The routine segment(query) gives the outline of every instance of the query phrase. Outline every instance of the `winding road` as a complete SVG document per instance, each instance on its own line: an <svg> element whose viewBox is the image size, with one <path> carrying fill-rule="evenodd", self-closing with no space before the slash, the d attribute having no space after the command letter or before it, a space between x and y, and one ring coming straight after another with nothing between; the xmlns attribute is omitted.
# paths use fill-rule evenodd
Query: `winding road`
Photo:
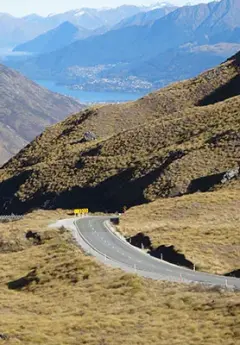
<svg viewBox="0 0 240 345"><path fill-rule="evenodd" d="M169 263L152 257L141 250L131 245L122 237L114 231L114 228L111 224L110 217L86 217L74 221L76 231L74 234L77 241L82 248L88 253L107 265L121 269L128 272L135 273L142 276L158 280L164 280L177 282L194 283L201 283L205 285L216 286L220 286L240 290L240 279L231 277L218 276L191 270L178 266Z"/></svg>

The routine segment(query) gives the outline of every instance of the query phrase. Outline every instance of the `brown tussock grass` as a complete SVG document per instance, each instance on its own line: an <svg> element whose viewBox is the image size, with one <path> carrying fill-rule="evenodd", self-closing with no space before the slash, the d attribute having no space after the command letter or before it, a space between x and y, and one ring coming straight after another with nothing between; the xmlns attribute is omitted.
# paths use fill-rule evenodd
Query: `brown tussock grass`
<svg viewBox="0 0 240 345"><path fill-rule="evenodd" d="M100 200L102 195L98 188L106 182L105 200L97 202L97 206L88 201L96 210L108 209L108 205L117 204L116 208L121 209L126 204L132 206L144 201L153 201L160 197L167 197L181 193L186 194L191 181L200 177L224 172L237 166L240 159L239 140L240 124L239 117L240 101L239 90L231 89L231 84L239 75L239 55L227 62L192 79L171 85L136 101L123 104L92 107L70 117L47 130L5 165L0 171L0 183L4 186L3 191L13 190L10 197L6 191L0 195L4 203L6 195L11 198L13 205L9 205L9 211L20 208L18 204L19 200L24 212L32 207L42 207L42 196L53 200L58 207L70 207L64 197L59 204L54 197L79 189L79 204L85 203L83 188L95 188L96 194L95 198ZM132 198L128 188L119 195L118 187L123 173L125 174L124 186L137 185L136 197ZM97 141L82 143L84 132L92 130L97 136ZM13 180L19 173L19 178L14 185L14 190L10 189ZM214 101L213 93L219 97ZM226 88L225 92L221 92L222 86ZM26 201L30 202L25 209ZM203 107L201 101L206 100ZM114 180L115 186L110 184Z"/></svg>
<svg viewBox="0 0 240 345"><path fill-rule="evenodd" d="M22 344L27 345L40 344L57 345L61 344L68 345L86 344L91 345L110 345L131 344L135 345L154 344L192 344L196 345L227 344L237 343L240 338L239 327L240 317L239 294L212 289L164 282L158 282L145 279L100 265L93 257L86 256L72 243L70 234L59 231L50 230L46 227L49 222L65 216L64 212L47 212L39 211L29 215L23 220L12 224L0 224L1 235L7 240L16 235L20 239L28 227L43 233L51 232L51 236L40 246L27 245L19 251L0 254L1 263L0 282L0 332L8 334L10 339L5 342L10 345ZM37 267L37 275L40 280L38 284L34 283L20 291L13 291L8 289L6 284L10 281L26 275L33 267Z"/></svg>
<svg viewBox="0 0 240 345"><path fill-rule="evenodd" d="M174 245L177 250L186 255L186 257L198 266L200 270L213 273L223 274L239 269L240 259L240 203L239 190L235 184L233 189L220 190L215 192L202 193L169 199L159 199L152 203L130 209L127 213L122 216L120 229L125 235L132 236L142 232L150 237L155 247L162 245Z"/></svg>

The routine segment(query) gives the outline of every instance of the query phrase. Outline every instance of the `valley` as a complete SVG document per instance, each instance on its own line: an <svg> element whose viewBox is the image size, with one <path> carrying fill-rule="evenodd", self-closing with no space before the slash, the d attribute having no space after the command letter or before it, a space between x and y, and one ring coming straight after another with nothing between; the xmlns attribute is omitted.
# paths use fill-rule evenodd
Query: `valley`
<svg viewBox="0 0 240 345"><path fill-rule="evenodd" d="M39 35L18 45L14 45L14 52L35 54L25 59L10 59L6 61L7 65L17 70L32 80L48 80L74 89L94 92L104 91L130 93L147 93L181 80L185 80L196 76L200 73L221 63L240 49L240 43L238 35L240 24L238 13L239 9L239 0L222 0L218 2L212 2L178 7L166 4L139 8L128 6L96 12L92 9L77 10L48 17L36 19L40 29L45 25L51 24L52 28L44 31Z"/></svg>
<svg viewBox="0 0 240 345"><path fill-rule="evenodd" d="M133 5L104 0L101 8L82 7L74 8L73 2L48 1L21 3L10 0L0 5L0 297L0 344L13 345L147 345L232 345L240 342L240 55L240 0L198 1L188 5L182 0L166 3Z"/></svg>

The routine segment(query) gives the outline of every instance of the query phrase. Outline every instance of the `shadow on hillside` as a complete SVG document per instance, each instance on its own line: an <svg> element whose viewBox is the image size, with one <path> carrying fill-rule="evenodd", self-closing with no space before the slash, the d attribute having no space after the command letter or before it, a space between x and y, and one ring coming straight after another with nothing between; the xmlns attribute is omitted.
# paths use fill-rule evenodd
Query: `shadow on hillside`
<svg viewBox="0 0 240 345"><path fill-rule="evenodd" d="M73 120L72 118L72 120L68 127L61 133L59 135L57 138L57 140L61 138L62 136L66 136L75 131L76 127L80 125L86 121L87 119L96 114L96 113L97 112L92 109L87 108L81 112L80 118L79 116ZM83 142L81 137L81 139L79 139L78 143ZM73 143L74 145L74 142Z"/></svg>
<svg viewBox="0 0 240 345"><path fill-rule="evenodd" d="M13 208L12 205L18 204L18 199L15 195L19 190L20 186L24 184L31 175L33 171L29 170L23 172L8 179L0 183L0 212L5 215L12 213L12 212L18 214L18 210Z"/></svg>
<svg viewBox="0 0 240 345"><path fill-rule="evenodd" d="M174 246L166 246L162 245L157 248L153 248L151 240L148 235L147 237L142 233L138 233L137 235L130 237L126 239L130 244L138 248L145 249L149 249L147 253L152 256L159 259L163 259L165 261L173 264L191 269L193 269L194 265L191 261L187 260L184 254L179 253L175 250Z"/></svg>
<svg viewBox="0 0 240 345"><path fill-rule="evenodd" d="M189 185L187 189L187 193L190 194L198 192L206 192L210 190L216 186L217 185L224 184L234 179L240 178L239 177L240 171L240 167L237 167L230 170L224 172L211 175L204 176L197 179L192 180ZM217 137L216 140L218 140Z"/></svg>
<svg viewBox="0 0 240 345"><path fill-rule="evenodd" d="M149 236L146 236L142 233L138 233L137 235L130 237L129 236L126 240L132 245L139 248L149 249L152 250L152 244L150 239Z"/></svg>
<svg viewBox="0 0 240 345"><path fill-rule="evenodd" d="M31 176L32 172L33 171L28 170L21 173L12 177L9 179L0 183L0 197L3 196L7 199L8 198L13 197L15 193L19 190L19 186L20 186L25 183L27 179Z"/></svg>
<svg viewBox="0 0 240 345"><path fill-rule="evenodd" d="M206 143L214 146L215 147L217 147L220 143L221 145L221 141L225 141L228 142L232 141L236 142L236 143L240 141L240 133L236 130L237 131L231 130L227 130L225 131L217 134L213 136L209 139L206 142Z"/></svg>
<svg viewBox="0 0 240 345"><path fill-rule="evenodd" d="M237 52L234 56L229 58L227 61L229 61L234 60L234 64L236 67L240 67L240 52Z"/></svg>
<svg viewBox="0 0 240 345"><path fill-rule="evenodd" d="M169 153L164 162L157 168L144 176L137 179L135 177L133 168L126 169L98 184L94 187L80 187L76 186L61 193L48 193L44 188L40 188L31 198L23 202L16 197L14 195L31 174L31 171L24 172L15 178L11 178L3 182L0 186L1 195L8 195L10 199L5 210L6 215L13 212L20 214L25 213L37 208L50 209L63 208L61 209L88 208L93 212L99 211L108 213L117 212L122 212L125 206L128 208L148 202L144 195L144 190L156 180L173 161L179 159L186 154L182 151L174 151ZM0 205L0 211L4 210ZM94 183L94 180L90 182Z"/></svg>
<svg viewBox="0 0 240 345"><path fill-rule="evenodd" d="M190 269L192 269L194 268L194 264L190 261L186 259L185 255L177 252L174 247L175 246L168 246L161 245L161 246L148 252L150 255L156 258L160 259L162 258L163 260L176 265L186 267Z"/></svg>
<svg viewBox="0 0 240 345"><path fill-rule="evenodd" d="M236 269L238 270L235 270L229 273L225 274L226 277L233 277L240 278L240 269Z"/></svg>
<svg viewBox="0 0 240 345"><path fill-rule="evenodd" d="M187 193L192 194L200 191L201 192L206 192L210 190L213 187L218 184L220 184L226 172L222 172L224 173L220 173L206 176L201 177L197 179L192 180L189 186L188 185Z"/></svg>
<svg viewBox="0 0 240 345"><path fill-rule="evenodd" d="M36 282L38 284L40 280L37 276L37 274L36 269L34 269L24 277L21 278L14 281L12 281L7 284L9 289L14 290L20 290L24 288L25 287L29 286L32 282Z"/></svg>
<svg viewBox="0 0 240 345"><path fill-rule="evenodd" d="M230 81L217 89L209 95L205 97L201 100L198 102L197 106L205 106L219 102L223 101L229 98L240 95L240 75L237 75Z"/></svg>
<svg viewBox="0 0 240 345"><path fill-rule="evenodd" d="M101 153L102 146L100 145L98 145L98 146L88 150L89 151L86 151L83 153L82 154L83 157L95 157L100 155Z"/></svg>

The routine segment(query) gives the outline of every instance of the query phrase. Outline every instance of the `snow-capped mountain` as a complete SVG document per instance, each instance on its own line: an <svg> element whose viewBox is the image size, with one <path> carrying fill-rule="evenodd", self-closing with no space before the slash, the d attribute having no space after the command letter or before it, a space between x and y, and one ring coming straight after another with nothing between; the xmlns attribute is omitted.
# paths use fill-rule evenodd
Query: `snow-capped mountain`
<svg viewBox="0 0 240 345"><path fill-rule="evenodd" d="M153 10L166 7L177 7L173 4L168 2L159 2L155 3L145 8L149 11L149 10Z"/></svg>
<svg viewBox="0 0 240 345"><path fill-rule="evenodd" d="M82 28L87 30L91 30L95 31L100 29L102 31L107 30L111 28L121 21L138 14L139 13L146 12L159 8L171 7L171 4L159 2L150 6L144 6L124 5L114 8L101 8L97 9L91 8L83 8L75 9L62 13L52 13L45 17L42 17L36 14L31 14L21 18L17 18L4 13L0 15L0 24L1 30L0 47L17 45L33 39L40 35L44 34L48 31L56 28L65 22L69 22Z"/></svg>

